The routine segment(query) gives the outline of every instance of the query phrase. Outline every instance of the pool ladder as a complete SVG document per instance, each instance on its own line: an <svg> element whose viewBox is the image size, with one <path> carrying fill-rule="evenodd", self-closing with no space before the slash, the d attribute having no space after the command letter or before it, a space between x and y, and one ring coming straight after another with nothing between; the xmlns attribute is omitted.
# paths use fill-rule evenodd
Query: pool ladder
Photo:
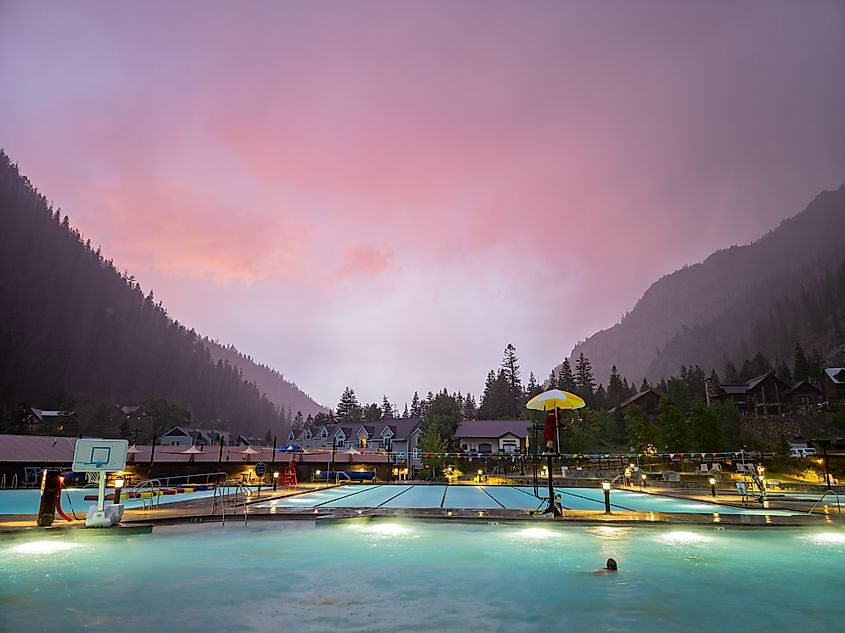
<svg viewBox="0 0 845 633"><path fill-rule="evenodd" d="M827 489L824 493L808 513L808 515L812 514L815 510L828 494L832 494L836 497L838 513L841 518L841 507L838 493L832 489Z"/></svg>
<svg viewBox="0 0 845 633"><path fill-rule="evenodd" d="M248 521L247 500L251 497L252 493L248 487L239 479L231 479L223 482L216 487L212 499L212 505L211 514L215 515L218 502L220 507L222 520L221 525L225 525L226 517L225 511L227 501L233 511L240 503L243 507L244 525L246 525Z"/></svg>
<svg viewBox="0 0 845 633"><path fill-rule="evenodd" d="M136 484L131 488L125 491L125 499L136 498L140 498L143 511L151 511L159 508L160 502L161 490L162 486L160 480L156 479L147 479ZM149 493L149 497L144 497L142 493ZM134 497L135 492L140 496Z"/></svg>

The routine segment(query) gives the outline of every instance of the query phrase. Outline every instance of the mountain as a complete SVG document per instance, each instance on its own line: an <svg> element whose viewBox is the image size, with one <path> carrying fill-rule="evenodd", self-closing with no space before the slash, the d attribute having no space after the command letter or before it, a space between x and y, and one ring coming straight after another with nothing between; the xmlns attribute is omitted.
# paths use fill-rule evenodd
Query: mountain
<svg viewBox="0 0 845 633"><path fill-rule="evenodd" d="M222 354L210 352L209 345L193 330L171 319L160 302L156 302L152 291L145 295L133 276L118 271L113 261L96 249L39 193L6 154L0 151L0 426L19 424L20 413L32 408L116 410L114 404L134 404L158 398L188 410L192 424L214 424L230 431L250 434L287 433L288 422L283 407L305 407L300 394L288 403L284 389L261 376L262 387L250 381L255 372L234 349ZM93 430L104 428L94 417L87 428Z"/></svg>
<svg viewBox="0 0 845 633"><path fill-rule="evenodd" d="M233 346L224 346L205 337L204 342L215 362L222 361L236 367L241 372L244 379L256 385L267 397L271 401L287 412L288 419L292 419L297 412L301 412L304 417L321 413L327 413L328 409L318 404L300 389L296 384L285 379L283 375L274 369L262 364L258 364L251 358L242 354Z"/></svg>
<svg viewBox="0 0 845 633"><path fill-rule="evenodd" d="M845 184L836 191L823 191L799 214L782 222L778 227L751 244L716 251L703 262L683 268L654 282L621 322L578 343L572 351L572 358L584 354L592 363L597 380L606 384L611 366L615 364L621 374L638 383L644 376L651 380L678 374L681 365L697 365L722 372L727 362L740 363L760 351L769 358L791 359L796 343L822 351L841 343L838 324L845 321L845 239Z"/></svg>

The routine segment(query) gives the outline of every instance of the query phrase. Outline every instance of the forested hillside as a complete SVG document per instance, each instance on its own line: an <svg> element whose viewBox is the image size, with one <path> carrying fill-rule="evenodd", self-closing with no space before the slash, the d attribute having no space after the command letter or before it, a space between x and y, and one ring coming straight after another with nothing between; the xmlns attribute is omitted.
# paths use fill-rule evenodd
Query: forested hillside
<svg viewBox="0 0 845 633"><path fill-rule="evenodd" d="M238 368L241 372L244 379L255 384L269 399L280 407L284 409L287 419L292 420L299 411L305 416L329 411L326 407L320 406L291 381L286 380L282 374L270 367L256 363L253 359L243 354L233 346L224 346L217 342L204 339L214 361L221 360Z"/></svg>
<svg viewBox="0 0 845 633"><path fill-rule="evenodd" d="M0 423L9 423L14 412L32 406L47 409L79 408L93 403L136 404L151 398L162 398L189 409L194 425L212 421L233 431L253 433L283 432L286 426L282 412L253 384L243 381L237 368L223 361L215 362L203 339L193 330L171 319L151 291L145 295L133 276L118 271L113 263L72 227L68 217L52 207L4 153L0 152Z"/></svg>
<svg viewBox="0 0 845 633"><path fill-rule="evenodd" d="M570 358L583 354L591 360L598 382L606 382L613 364L625 376L637 381L644 377L653 380L678 373L680 366L697 364L720 372L728 361L739 363L760 351L769 358L789 358L797 342L826 354L836 343L837 323L845 319L845 299L842 294L842 265L845 254L845 184L837 190L820 193L805 210L755 242L718 251L702 262L682 269L655 282L621 322L576 345Z"/></svg>

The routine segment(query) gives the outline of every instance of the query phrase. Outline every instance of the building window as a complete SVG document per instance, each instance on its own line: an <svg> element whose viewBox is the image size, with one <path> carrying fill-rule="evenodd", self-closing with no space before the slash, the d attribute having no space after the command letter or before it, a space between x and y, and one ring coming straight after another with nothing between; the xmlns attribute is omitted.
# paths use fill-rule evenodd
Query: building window
<svg viewBox="0 0 845 633"><path fill-rule="evenodd" d="M807 405L811 404L811 400L809 395L800 395L799 397L799 401L801 405Z"/></svg>

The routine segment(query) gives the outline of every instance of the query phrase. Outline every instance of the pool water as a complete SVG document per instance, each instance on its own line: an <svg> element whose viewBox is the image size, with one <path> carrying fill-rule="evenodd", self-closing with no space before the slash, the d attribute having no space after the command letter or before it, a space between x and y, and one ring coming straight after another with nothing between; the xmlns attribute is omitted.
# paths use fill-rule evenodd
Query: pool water
<svg viewBox="0 0 845 633"><path fill-rule="evenodd" d="M546 505L547 489L539 489L540 500L534 496L534 488L529 486L409 485L395 485L344 485L256 504L251 507L260 509L277 508L345 508L468 509L506 509L533 510ZM684 513L754 514L779 516L796 514L789 511L764 509L759 507L740 508L717 504L701 502L627 490L613 490L611 494L611 510L618 511ZM604 511L603 490L595 488L556 488L565 509Z"/></svg>
<svg viewBox="0 0 845 633"><path fill-rule="evenodd" d="M39 489L0 490L0 515L38 515L41 493ZM61 499L62 508L68 515L72 516L72 511L83 518L90 506L96 504L96 501L85 501L84 497L88 495L95 495L99 492L96 488L76 489L67 488L62 490ZM213 490L188 492L172 495L160 495L158 504L166 504L213 496ZM145 500L149 505L149 499L128 499L124 497L120 500L126 508L142 508ZM114 489L106 488L106 494L112 494Z"/></svg>
<svg viewBox="0 0 845 633"><path fill-rule="evenodd" d="M559 526L540 520L515 524L478 524L383 520L353 520L314 526L300 521L263 523L261 528L211 525L159 529L148 535L0 539L0 629L11 631L93 631L206 633L210 631L385 632L405 631L520 632L573 630L581 633L615 631L801 631L805 633L841 631L845 615L843 567L845 563L845 531L776 529L734 530ZM601 575L592 573L610 556L618 560L620 572Z"/></svg>

